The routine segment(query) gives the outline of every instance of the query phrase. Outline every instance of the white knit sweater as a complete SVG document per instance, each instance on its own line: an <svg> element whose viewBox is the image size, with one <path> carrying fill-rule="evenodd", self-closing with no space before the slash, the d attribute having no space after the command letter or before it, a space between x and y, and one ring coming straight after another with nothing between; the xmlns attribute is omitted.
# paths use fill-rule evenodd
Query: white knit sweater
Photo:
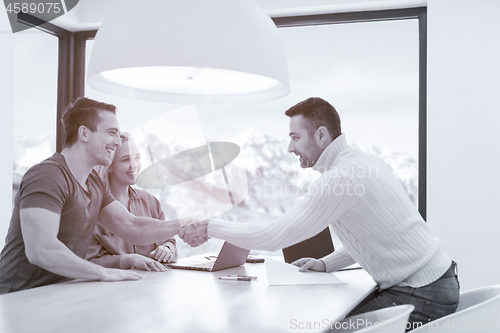
<svg viewBox="0 0 500 333"><path fill-rule="evenodd" d="M282 216L270 222L255 222L241 223L229 222L215 218L210 220L208 228L208 236L223 239L242 248L274 251L291 245L311 237L320 232L330 224L343 244L343 248L323 258L328 272L330 272L357 262L370 274L382 290L398 284L419 287L426 285L438 279L451 266L451 258L441 251L441 241L431 235L427 223L423 220L401 185L387 165L377 157L353 149L347 144L344 133L331 143L323 152L312 169L322 172L322 176L309 187L307 198Z"/></svg>

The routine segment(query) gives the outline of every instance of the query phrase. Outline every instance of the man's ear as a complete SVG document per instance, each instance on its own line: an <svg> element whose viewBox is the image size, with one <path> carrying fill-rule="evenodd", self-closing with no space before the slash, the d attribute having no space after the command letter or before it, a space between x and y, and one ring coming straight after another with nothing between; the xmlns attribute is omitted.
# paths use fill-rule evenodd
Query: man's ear
<svg viewBox="0 0 500 333"><path fill-rule="evenodd" d="M79 138L80 139L85 142L88 142L89 139L88 136L89 129L87 128L83 125L81 125L78 130L78 134Z"/></svg>
<svg viewBox="0 0 500 333"><path fill-rule="evenodd" d="M324 143L328 141L329 144L329 133L326 127L324 126L320 126L316 131L316 135L315 135L317 143L321 146L325 144Z"/></svg>

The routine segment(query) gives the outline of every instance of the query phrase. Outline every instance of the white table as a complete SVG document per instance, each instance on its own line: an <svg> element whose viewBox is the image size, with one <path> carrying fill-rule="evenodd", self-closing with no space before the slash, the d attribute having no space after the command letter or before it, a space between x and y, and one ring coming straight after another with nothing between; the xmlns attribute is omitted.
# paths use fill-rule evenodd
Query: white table
<svg viewBox="0 0 500 333"><path fill-rule="evenodd" d="M172 269L164 273L140 271L143 277L140 281L106 282L90 282L74 281L17 292L0 296L0 333L55 332L73 333L80 332L90 333L103 332L109 333L178 332L314 332L323 331L328 322L341 319L362 300L375 290L375 284L369 275L362 270L345 271L336 273L339 278L349 283L345 285L268 286L264 264L246 264L240 267L214 272L207 272ZM216 279L217 276L230 274L253 275L259 278L252 281L231 281ZM308 325L314 329L299 330Z"/></svg>

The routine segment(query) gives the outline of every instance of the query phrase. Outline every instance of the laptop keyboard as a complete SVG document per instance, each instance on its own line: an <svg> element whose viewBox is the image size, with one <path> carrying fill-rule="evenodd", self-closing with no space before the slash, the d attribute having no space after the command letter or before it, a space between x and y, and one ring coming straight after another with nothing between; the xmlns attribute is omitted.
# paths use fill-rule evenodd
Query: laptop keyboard
<svg viewBox="0 0 500 333"><path fill-rule="evenodd" d="M190 266L198 268L212 268L215 263L214 261L210 261L212 262L207 262L203 263L190 265Z"/></svg>

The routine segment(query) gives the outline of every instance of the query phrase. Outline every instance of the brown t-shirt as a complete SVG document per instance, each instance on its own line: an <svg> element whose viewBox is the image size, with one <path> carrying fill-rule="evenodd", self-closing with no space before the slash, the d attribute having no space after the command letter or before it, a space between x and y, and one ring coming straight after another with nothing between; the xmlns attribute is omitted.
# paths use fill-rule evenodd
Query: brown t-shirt
<svg viewBox="0 0 500 333"><path fill-rule="evenodd" d="M95 171L91 172L86 183L88 190L83 189L68 168L63 155L56 153L54 155L29 169L24 176L14 202L14 207L4 248L1 253L0 264L0 294L51 284L67 280L67 278L50 272L30 263L25 254L25 248L20 223L20 209L35 207L49 210L60 215L60 224L57 238L79 257L84 258L95 228L100 210L106 206L114 200L106 184Z"/></svg>

